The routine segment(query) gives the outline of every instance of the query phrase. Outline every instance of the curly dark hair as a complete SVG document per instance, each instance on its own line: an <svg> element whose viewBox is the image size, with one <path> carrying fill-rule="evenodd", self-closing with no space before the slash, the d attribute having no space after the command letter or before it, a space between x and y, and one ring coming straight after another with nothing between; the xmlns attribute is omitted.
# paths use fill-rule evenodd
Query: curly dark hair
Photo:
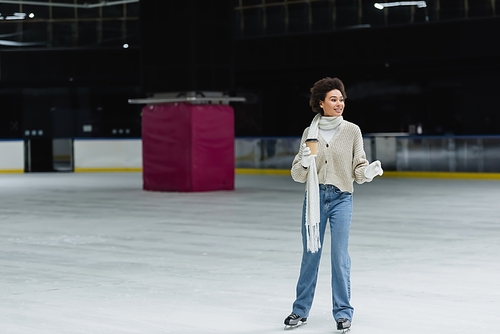
<svg viewBox="0 0 500 334"><path fill-rule="evenodd" d="M338 78L334 78L326 77L316 82L312 88L310 89L311 93L310 101L309 103L312 108L313 112L323 115L323 110L320 106L319 102L325 100L326 94L332 90L336 89L340 91L344 99L347 98L343 82Z"/></svg>

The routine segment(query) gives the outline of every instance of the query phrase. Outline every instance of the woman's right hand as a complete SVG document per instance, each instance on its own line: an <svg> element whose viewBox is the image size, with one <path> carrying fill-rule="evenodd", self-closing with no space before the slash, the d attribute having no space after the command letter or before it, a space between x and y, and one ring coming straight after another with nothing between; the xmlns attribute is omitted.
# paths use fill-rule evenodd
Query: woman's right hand
<svg viewBox="0 0 500 334"><path fill-rule="evenodd" d="M375 176L380 175L380 176L383 175L383 170L381 166L381 162L378 160L377 160L373 162L365 169L364 174L366 178L373 179Z"/></svg>
<svg viewBox="0 0 500 334"><path fill-rule="evenodd" d="M301 164L304 168L308 168L311 165L312 161L312 160L316 157L311 155L311 151L309 147L306 146L306 144L303 144L302 156L301 160Z"/></svg>

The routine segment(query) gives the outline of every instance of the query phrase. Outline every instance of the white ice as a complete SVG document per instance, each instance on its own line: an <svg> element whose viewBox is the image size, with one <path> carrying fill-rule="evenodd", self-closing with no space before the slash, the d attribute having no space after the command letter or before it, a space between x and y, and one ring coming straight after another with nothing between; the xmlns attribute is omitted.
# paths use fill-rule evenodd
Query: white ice
<svg viewBox="0 0 500 334"><path fill-rule="evenodd" d="M142 192L141 173L107 173L97 174L0 174L0 330L1 334L86 333L197 333L283 333L283 319L290 313L301 258L300 217L304 186L293 182L289 176L236 175L236 191L197 193ZM352 334L403 333L500 333L500 181L464 180L403 179L383 177L355 188L353 219L350 240L352 264L352 303L355 308ZM329 247L326 242L315 300L307 325L294 330L293 334L336 333L331 313Z"/></svg>

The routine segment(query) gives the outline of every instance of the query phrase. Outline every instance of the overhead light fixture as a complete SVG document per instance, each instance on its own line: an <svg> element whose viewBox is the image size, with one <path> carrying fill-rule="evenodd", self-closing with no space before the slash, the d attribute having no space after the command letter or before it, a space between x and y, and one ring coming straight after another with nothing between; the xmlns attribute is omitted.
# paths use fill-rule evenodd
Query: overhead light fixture
<svg viewBox="0 0 500 334"><path fill-rule="evenodd" d="M23 47L26 46L36 46L45 45L45 43L43 42L19 42L7 40L0 40L0 45L3 46Z"/></svg>
<svg viewBox="0 0 500 334"><path fill-rule="evenodd" d="M10 16L6 16L5 19L8 20L22 20L26 18L26 13L19 13L15 12L14 14Z"/></svg>
<svg viewBox="0 0 500 334"><path fill-rule="evenodd" d="M20 13L16 12L12 15L4 16L1 14L0 15L0 20L20 20L25 19L27 14L25 13Z"/></svg>
<svg viewBox="0 0 500 334"><path fill-rule="evenodd" d="M401 1L399 2L374 3L374 7L380 10L381 10L387 7L407 6L416 6L419 8L423 8L427 7L426 1Z"/></svg>

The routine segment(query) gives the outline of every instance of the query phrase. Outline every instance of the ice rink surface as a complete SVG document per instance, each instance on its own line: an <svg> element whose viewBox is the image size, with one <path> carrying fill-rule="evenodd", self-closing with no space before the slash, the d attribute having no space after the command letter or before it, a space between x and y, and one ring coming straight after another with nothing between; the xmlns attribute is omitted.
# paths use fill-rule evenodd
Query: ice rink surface
<svg viewBox="0 0 500 334"><path fill-rule="evenodd" d="M86 333L173 333L186 334L225 333L337 333L331 313L329 247L326 237L316 296L307 325L289 332L283 332L283 320L291 311L301 256L300 219L304 185L293 182L289 176L237 175L235 192L167 193L142 191L142 175L138 173L59 174L0 174L1 222L0 265L0 330L1 334ZM352 334L403 333L500 333L500 181L467 180L405 179L383 177L355 187L353 219L350 238L350 252L352 260L352 303L355 308Z"/></svg>

